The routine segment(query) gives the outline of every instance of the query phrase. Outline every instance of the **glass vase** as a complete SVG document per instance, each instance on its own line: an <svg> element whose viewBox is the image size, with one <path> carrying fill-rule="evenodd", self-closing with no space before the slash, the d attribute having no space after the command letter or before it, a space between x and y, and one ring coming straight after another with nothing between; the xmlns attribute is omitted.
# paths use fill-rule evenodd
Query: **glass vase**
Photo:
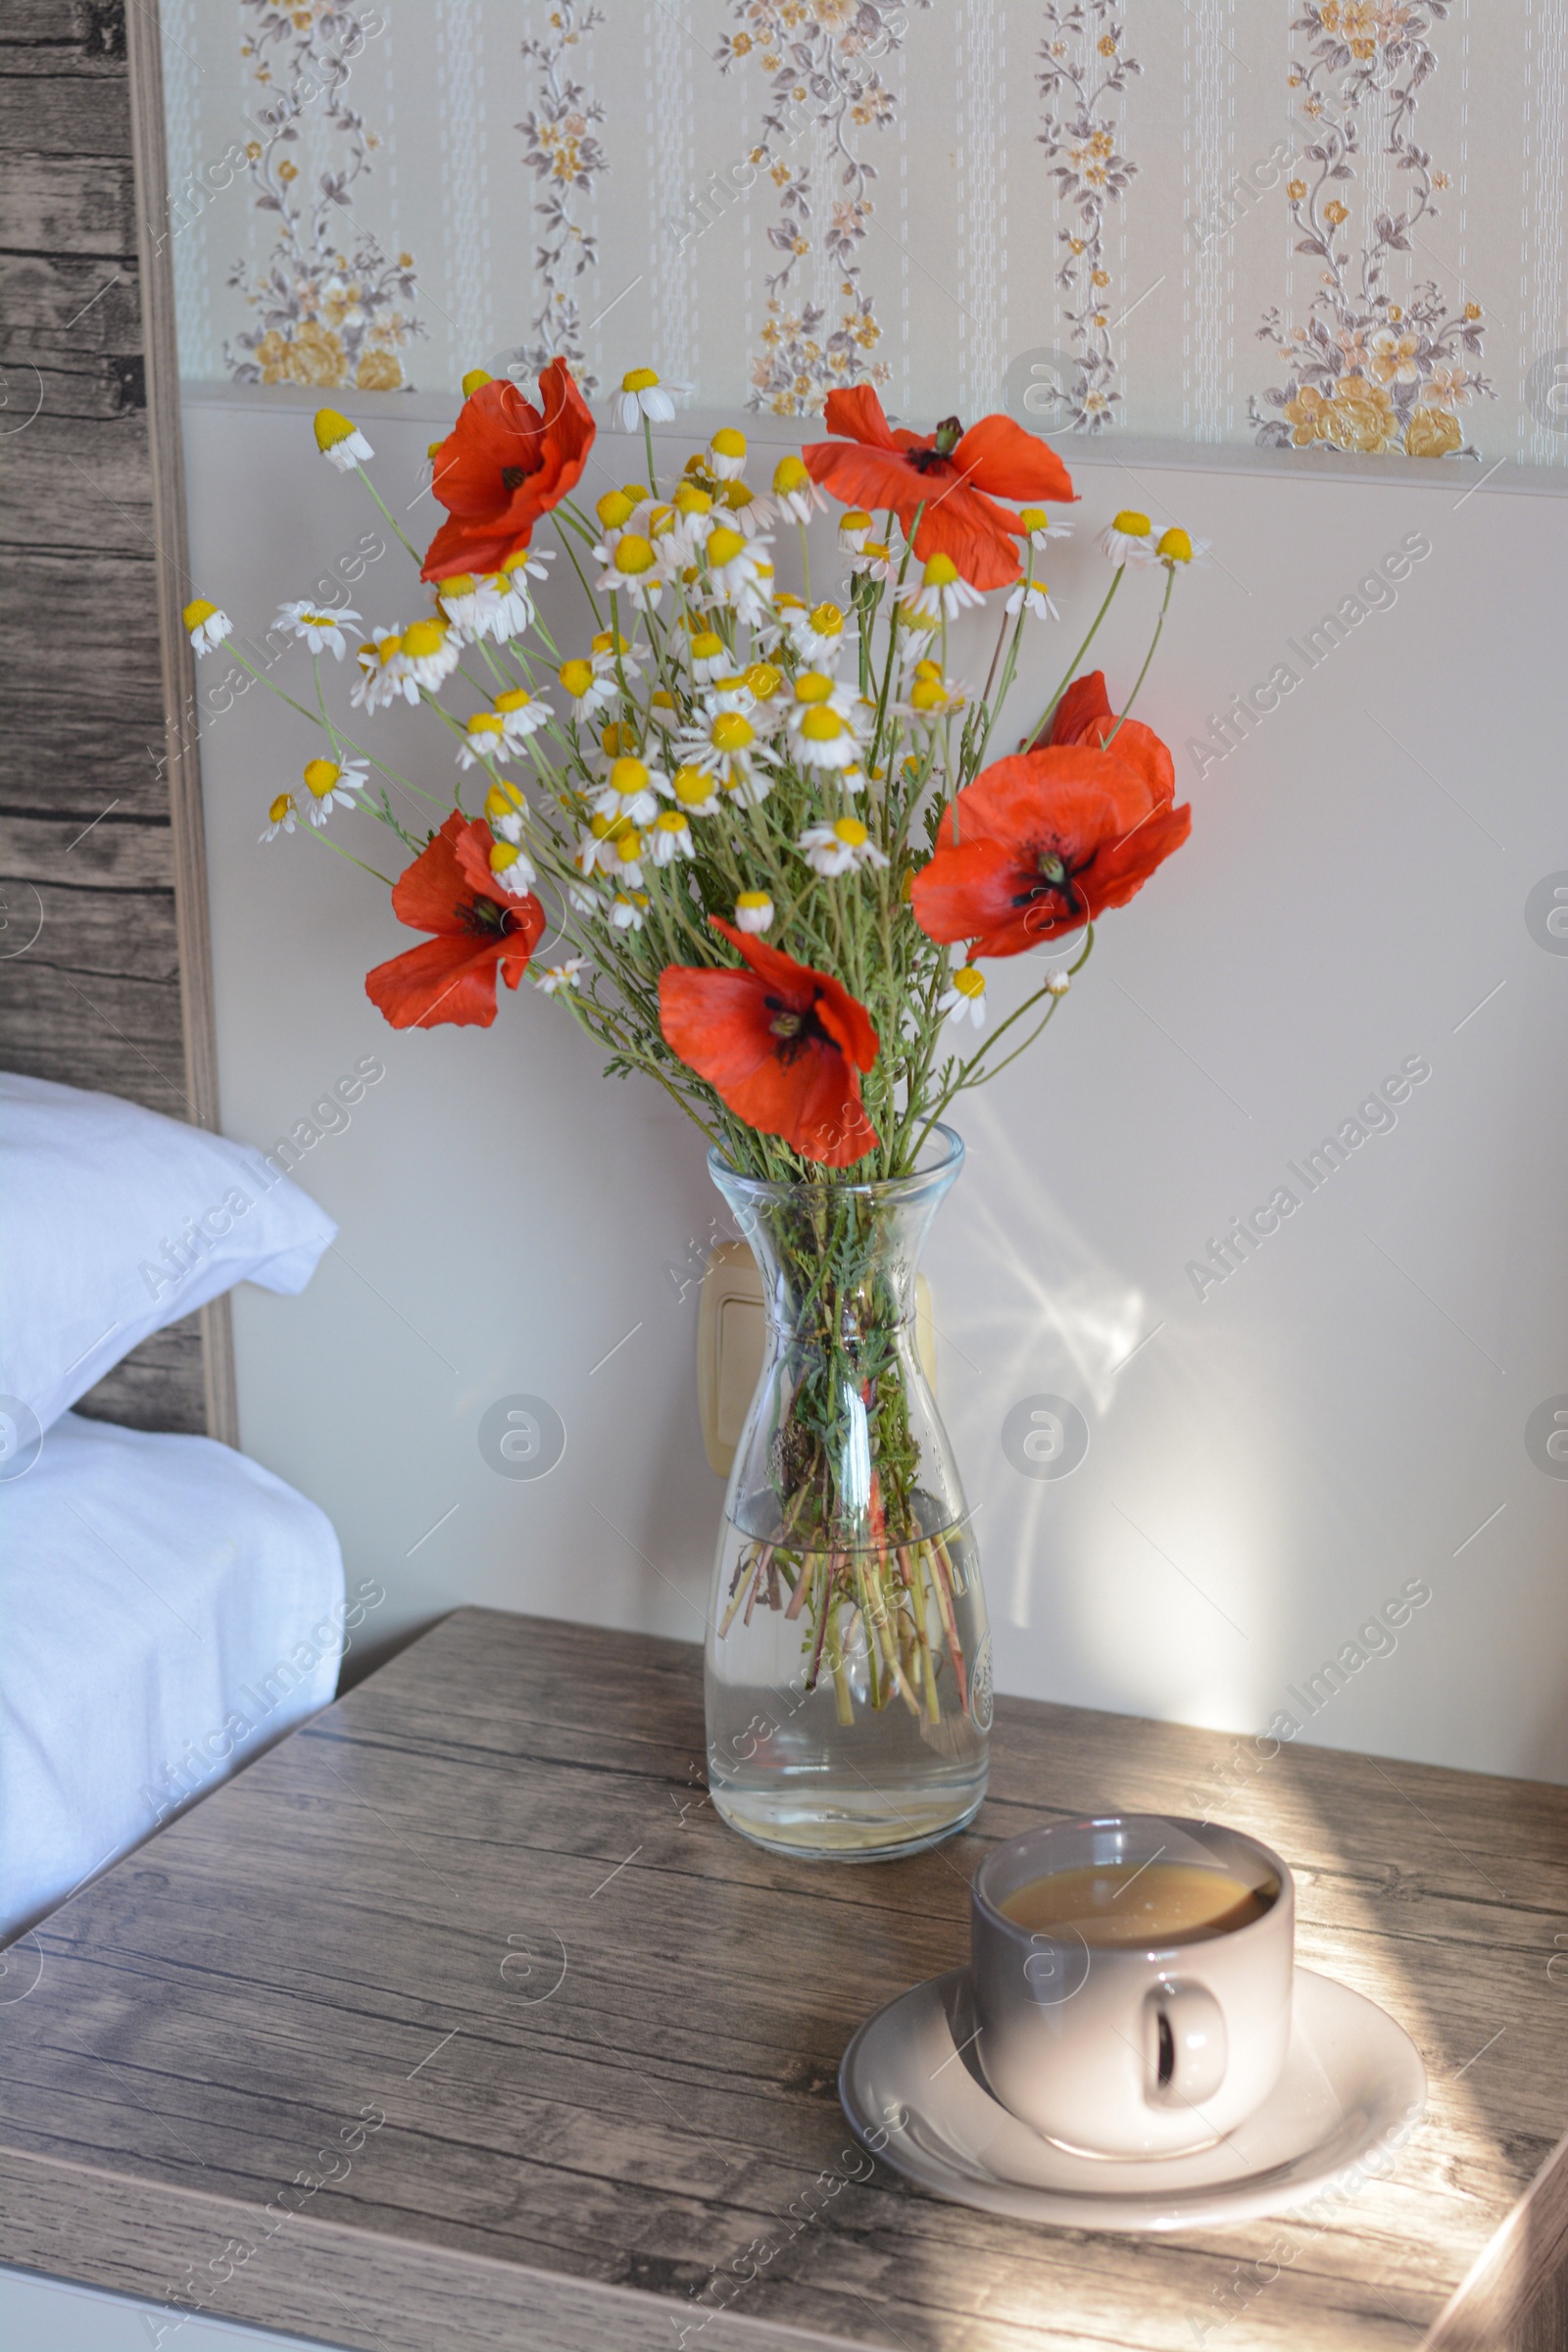
<svg viewBox="0 0 1568 2352"><path fill-rule="evenodd" d="M741 1176L714 1151L709 1169L754 1250L762 1278L767 1322L763 1367L734 1456L718 1547L705 1654L710 1791L722 1818L760 1846L804 1857L868 1860L912 1853L957 1832L975 1815L986 1790L992 1704L991 1651L984 1596L960 1481L916 1348L916 1263L933 1215L960 1171L965 1147L955 1132L933 1128L927 1164L908 1177L859 1184L829 1179L777 1183Z"/></svg>

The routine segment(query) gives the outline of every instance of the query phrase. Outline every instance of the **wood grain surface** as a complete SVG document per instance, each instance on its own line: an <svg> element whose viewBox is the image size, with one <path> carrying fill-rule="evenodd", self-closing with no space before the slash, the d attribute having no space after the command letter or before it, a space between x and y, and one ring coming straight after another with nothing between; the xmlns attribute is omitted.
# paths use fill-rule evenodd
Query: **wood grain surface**
<svg viewBox="0 0 1568 2352"><path fill-rule="evenodd" d="M128 1097L168 1114L217 1126L218 1103L200 796L193 738L191 657L178 612L188 599L172 275L168 246L157 8L143 1L9 0L0 18L0 622L10 654L0 809L0 1067ZM80 1402L87 1414L237 1439L226 1302L219 1302L135 1351Z"/></svg>
<svg viewBox="0 0 1568 2352"><path fill-rule="evenodd" d="M153 2329L196 2308L384 2352L588 2352L838 2343L930 2352L1167 2352L1200 2343L1235 2352L1386 2352L1422 2345L1526 2346L1562 2252L1560 2171L1513 2217L1568 2123L1562 2060L1568 1990L1549 1974L1568 1910L1568 1790L1291 1745L1215 1809L1281 1849L1298 1873L1299 1958L1383 2002L1418 2043L1431 2078L1430 2113L1392 2169L1323 2214L1150 2239L1022 2226L934 2199L858 2153L836 2101L836 2066L855 2025L898 1991L964 1956L968 1876L989 1843L1044 1819L1116 1805L1183 1812L1232 1765L1239 1743L1218 1735L1016 1700L999 1702L992 1792L972 1834L924 1857L863 1869L791 1863L757 1852L720 1825L704 1798L700 1655L680 1643L464 1609L74 1899L8 1956L4 2071L0 2257L167 2303Z"/></svg>

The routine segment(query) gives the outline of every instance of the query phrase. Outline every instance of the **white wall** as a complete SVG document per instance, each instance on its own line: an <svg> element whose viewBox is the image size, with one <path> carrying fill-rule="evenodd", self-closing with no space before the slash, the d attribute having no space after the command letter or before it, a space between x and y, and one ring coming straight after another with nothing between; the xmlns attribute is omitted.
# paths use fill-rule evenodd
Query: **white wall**
<svg viewBox="0 0 1568 2352"><path fill-rule="evenodd" d="M960 1109L971 1161L931 1245L943 1399L979 1519L1004 1690L1254 1732L1341 1646L1410 1579L1432 1595L1305 1728L1312 1740L1485 1769L1568 1779L1567 1487L1526 1454L1528 1415L1568 1386L1568 959L1534 943L1524 911L1533 885L1568 864L1562 713L1564 502L1450 466L1332 473L1302 462L1126 466L1069 445L1084 495L1074 541L1053 575L1070 623L1036 635L1017 718L1043 704L1108 577L1092 535L1130 500L1213 537L1218 566L1182 583L1143 711L1172 743L1195 838L1102 939L1046 1045ZM301 1177L341 1223L340 1248L299 1301L242 1291L236 1312L243 1443L334 1515L350 1569L386 1583L380 1639L465 1599L699 1639L721 1487L704 1460L695 1402L695 1291L680 1302L667 1276L716 1211L697 1135L642 1082L609 1085L566 1017L524 988L491 1030L394 1035L363 997L364 970L407 944L378 887L304 839L256 845L266 807L316 745L260 688L203 731L224 1126L267 1147L365 1054L386 1063L347 1129L314 1149ZM363 490L316 461L305 403L189 397L187 442L194 580L254 633L379 522ZM1185 1267L1409 1056L1432 1066L1397 1113L1235 1274L1199 1297ZM1220 703L1254 685L1388 554L1417 532L1432 544L1405 581L1222 760L1183 752ZM519 1391L550 1398L569 1432L560 1468L534 1484L496 1476L475 1442L485 1407ZM1008 1409L1039 1392L1075 1400L1092 1430L1083 1466L1057 1482L1021 1477L1000 1442ZM384 494L406 507L437 411L386 401L368 420ZM1129 580L1103 643L1114 689L1141 660L1155 590ZM353 602L374 621L413 613L412 568L395 549L362 578ZM591 494L641 465L607 434ZM394 731L441 778L446 750L413 722ZM385 835L366 822L336 833L376 862Z"/></svg>

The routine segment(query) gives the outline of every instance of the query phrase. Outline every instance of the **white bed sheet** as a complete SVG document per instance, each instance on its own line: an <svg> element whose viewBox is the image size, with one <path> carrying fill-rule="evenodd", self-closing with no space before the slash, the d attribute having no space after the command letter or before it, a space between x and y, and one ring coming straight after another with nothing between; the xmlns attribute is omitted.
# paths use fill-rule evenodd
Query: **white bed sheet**
<svg viewBox="0 0 1568 2352"><path fill-rule="evenodd" d="M65 1413L45 1435L40 1454L24 1475L0 1480L0 1936L14 1936L61 1902L74 1887L334 1696L347 1614L341 1554L333 1526L319 1509L246 1456L208 1439L132 1431Z"/></svg>

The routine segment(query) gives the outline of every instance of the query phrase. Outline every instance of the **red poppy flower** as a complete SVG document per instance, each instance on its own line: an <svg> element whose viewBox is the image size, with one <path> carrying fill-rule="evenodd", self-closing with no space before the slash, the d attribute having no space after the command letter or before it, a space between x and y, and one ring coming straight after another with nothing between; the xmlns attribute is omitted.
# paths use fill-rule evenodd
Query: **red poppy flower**
<svg viewBox="0 0 1568 2352"><path fill-rule="evenodd" d="M434 454L432 490L450 514L429 544L421 575L426 580L498 570L507 557L528 545L534 525L578 482L595 436L595 423L563 357L548 364L540 375L540 409L527 402L511 378L492 378L464 403L454 429Z"/></svg>
<svg viewBox="0 0 1568 2352"><path fill-rule="evenodd" d="M1088 740L1091 723L1100 718L1113 716L1102 671L1097 670L1075 679L1060 698L1049 729L1036 739L1036 749L1048 744L1069 745Z"/></svg>
<svg viewBox="0 0 1568 2352"><path fill-rule="evenodd" d="M1018 517L994 502L1003 498L1027 503L1075 500L1071 479L1054 450L1002 415L987 416L965 432L956 417L947 418L929 436L890 427L875 392L864 384L829 394L823 414L829 429L847 439L806 446L802 456L813 479L848 507L892 509L907 533L918 509L925 507L912 546L922 563L937 553L949 555L966 580L981 590L1003 586L1018 577L1021 568L1014 541L1024 534Z"/></svg>
<svg viewBox="0 0 1568 2352"><path fill-rule="evenodd" d="M944 837L911 887L915 916L930 936L941 942L971 941L974 956L1016 955L1127 902L1191 832L1191 807L1174 808L1170 756L1150 732L1127 722L1109 753L1086 743L1032 751L995 762L958 795L956 805L957 843Z"/></svg>
<svg viewBox="0 0 1568 2352"><path fill-rule="evenodd" d="M1118 720L1106 693L1103 673L1097 670L1074 681L1060 699L1050 729L1037 738L1034 748L1082 744L1114 752L1133 763L1134 751L1146 773L1168 802L1174 797L1174 765L1166 745L1140 721L1130 719Z"/></svg>
<svg viewBox="0 0 1568 2352"><path fill-rule="evenodd" d="M429 845L400 877L392 893L392 909L405 924L437 936L373 969L366 978L367 993L394 1028L430 1027L444 1023L489 1026L497 1016L496 970L515 990L546 924L545 910L535 896L513 897L494 879L488 860L494 838L487 824L453 811Z"/></svg>
<svg viewBox="0 0 1568 2352"><path fill-rule="evenodd" d="M879 1139L861 1104L859 1072L871 1068L880 1047L866 1009L836 981L712 916L709 920L744 958L749 970L670 966L660 975L661 1024L665 1041L679 1057L709 1081L728 1107L759 1132L779 1136L806 1157L833 1167L851 1164L876 1146Z"/></svg>

